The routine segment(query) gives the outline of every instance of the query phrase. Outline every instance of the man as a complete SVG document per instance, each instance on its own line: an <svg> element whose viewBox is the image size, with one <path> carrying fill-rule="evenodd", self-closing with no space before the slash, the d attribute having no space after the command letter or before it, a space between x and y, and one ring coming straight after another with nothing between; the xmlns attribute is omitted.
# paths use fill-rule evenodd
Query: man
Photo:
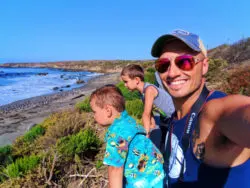
<svg viewBox="0 0 250 188"><path fill-rule="evenodd" d="M153 57L158 57L155 66L161 78L164 87L173 99L174 104L176 111L172 117L172 122L169 128L166 140L166 148L164 153L169 187L241 187L250 187L250 104L250 98L245 96L237 95L226 96L224 93L218 91L210 92L206 89L204 76L208 70L208 63L207 52L198 35L181 30L177 30L172 33L161 36L155 41L151 52Z"/></svg>

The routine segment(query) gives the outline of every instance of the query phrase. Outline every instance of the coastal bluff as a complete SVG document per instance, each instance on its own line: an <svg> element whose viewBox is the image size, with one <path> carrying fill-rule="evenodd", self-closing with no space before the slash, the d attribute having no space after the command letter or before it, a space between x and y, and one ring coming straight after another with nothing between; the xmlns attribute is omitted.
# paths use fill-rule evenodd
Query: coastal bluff
<svg viewBox="0 0 250 188"><path fill-rule="evenodd" d="M8 63L0 64L0 67L15 68L27 68L25 67L34 68L51 68L78 71L80 70L93 72L104 73L109 73L120 72L124 66L128 65L126 64L139 63L145 65L148 63L151 63L155 61L153 60L88 60L84 61L67 61L47 62L37 62L31 63L33 62L25 63L27 62L13 63Z"/></svg>

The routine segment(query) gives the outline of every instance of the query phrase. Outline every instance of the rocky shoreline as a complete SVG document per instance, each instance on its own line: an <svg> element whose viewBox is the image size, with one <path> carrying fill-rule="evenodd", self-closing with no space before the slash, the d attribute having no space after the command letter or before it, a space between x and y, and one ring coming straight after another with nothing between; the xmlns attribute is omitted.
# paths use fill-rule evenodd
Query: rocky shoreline
<svg viewBox="0 0 250 188"><path fill-rule="evenodd" d="M69 91L65 91L54 94L39 96L14 102L6 105L0 106L0 146L12 143L15 139L17 137L23 134L33 126L36 124L41 122L52 113L69 108L73 108L76 103L82 100L97 88L102 86L106 84L115 84L119 82L119 73L111 73L109 74L101 75L90 80L83 86Z"/></svg>

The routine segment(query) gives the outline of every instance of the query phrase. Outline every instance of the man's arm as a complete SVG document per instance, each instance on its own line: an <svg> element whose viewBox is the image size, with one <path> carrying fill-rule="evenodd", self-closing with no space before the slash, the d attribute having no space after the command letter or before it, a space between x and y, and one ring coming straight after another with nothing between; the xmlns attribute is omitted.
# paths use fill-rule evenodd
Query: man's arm
<svg viewBox="0 0 250 188"><path fill-rule="evenodd" d="M154 98L157 96L158 92L153 86L149 86L148 88L147 86L144 96L145 96L144 111L142 115L142 119L143 125L146 130L147 134L149 133L150 129L151 121L151 117L153 116L151 116L153 104Z"/></svg>
<svg viewBox="0 0 250 188"><path fill-rule="evenodd" d="M201 124L206 122L214 124L220 133L236 144L241 146L250 148L250 97L239 95L231 95L226 97L212 100L208 102L201 114L201 118L206 119L204 120L200 119Z"/></svg>
<svg viewBox="0 0 250 188"><path fill-rule="evenodd" d="M108 174L109 184L109 188L122 188L123 186L123 167L118 167L108 166Z"/></svg>

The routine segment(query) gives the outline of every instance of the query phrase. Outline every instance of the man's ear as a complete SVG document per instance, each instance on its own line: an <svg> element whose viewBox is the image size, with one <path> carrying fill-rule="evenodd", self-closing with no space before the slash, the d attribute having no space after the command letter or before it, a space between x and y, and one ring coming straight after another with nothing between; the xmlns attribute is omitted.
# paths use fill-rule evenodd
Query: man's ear
<svg viewBox="0 0 250 188"><path fill-rule="evenodd" d="M209 60L210 59L206 58L202 61L202 75L204 76L208 71L209 64Z"/></svg>

